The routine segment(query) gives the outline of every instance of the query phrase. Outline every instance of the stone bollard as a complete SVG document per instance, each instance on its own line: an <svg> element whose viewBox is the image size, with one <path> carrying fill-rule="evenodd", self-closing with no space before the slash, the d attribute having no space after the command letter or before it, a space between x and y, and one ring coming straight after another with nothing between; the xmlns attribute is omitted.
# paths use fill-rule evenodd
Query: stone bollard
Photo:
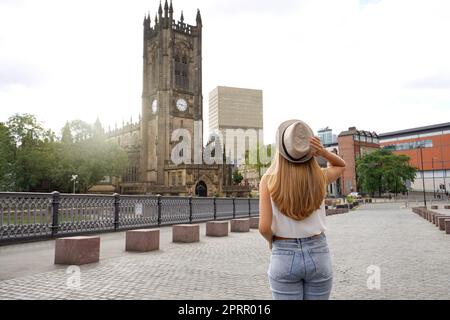
<svg viewBox="0 0 450 320"><path fill-rule="evenodd" d="M446 219L450 219L450 216L439 216L438 219L438 226L440 231L444 231L445 229L445 221Z"/></svg>
<svg viewBox="0 0 450 320"><path fill-rule="evenodd" d="M436 220L438 215L440 214L436 213L432 215L432 221L431 222L432 224L436 224Z"/></svg>
<svg viewBox="0 0 450 320"><path fill-rule="evenodd" d="M445 219L445 230L446 234L450 234L450 219Z"/></svg>
<svg viewBox="0 0 450 320"><path fill-rule="evenodd" d="M146 252L155 250L159 250L160 238L160 229L142 229L140 230L131 230L126 232L126 251Z"/></svg>
<svg viewBox="0 0 450 320"><path fill-rule="evenodd" d="M429 222L433 223L435 214L437 213L434 212L430 212L429 221Z"/></svg>
<svg viewBox="0 0 450 320"><path fill-rule="evenodd" d="M235 219L231 220L231 232L249 232L250 226L250 220L247 218L243 218L245 219Z"/></svg>
<svg viewBox="0 0 450 320"><path fill-rule="evenodd" d="M173 242L180 243L186 243L199 242L200 236L200 229L198 224L179 224L181 225L176 225L172 227Z"/></svg>
<svg viewBox="0 0 450 320"><path fill-rule="evenodd" d="M446 215L441 214L437 214L436 216L435 214L435 223L434 223L436 227L439 227L439 219L440 217L444 217Z"/></svg>
<svg viewBox="0 0 450 320"><path fill-rule="evenodd" d="M206 236L219 237L229 236L228 235L229 225L229 221L208 221L206 225Z"/></svg>
<svg viewBox="0 0 450 320"><path fill-rule="evenodd" d="M253 229L259 229L259 217L251 217L250 220L250 228Z"/></svg>
<svg viewBox="0 0 450 320"><path fill-rule="evenodd" d="M54 264L75 265L80 265L92 263L99 261L100 245L100 236L80 236L78 237L72 237L60 238L56 239L55 244L55 257Z"/></svg>

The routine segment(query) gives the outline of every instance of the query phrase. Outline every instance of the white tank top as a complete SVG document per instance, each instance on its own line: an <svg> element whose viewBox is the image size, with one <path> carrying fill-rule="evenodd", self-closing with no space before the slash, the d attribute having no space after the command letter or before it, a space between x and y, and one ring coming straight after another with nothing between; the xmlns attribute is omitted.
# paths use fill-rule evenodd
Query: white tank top
<svg viewBox="0 0 450 320"><path fill-rule="evenodd" d="M327 230L325 222L326 214L324 200L320 207L304 220L298 221L291 219L280 212L275 203L271 199L272 209L272 223L271 228L274 235L287 238L304 238L314 236L326 231Z"/></svg>

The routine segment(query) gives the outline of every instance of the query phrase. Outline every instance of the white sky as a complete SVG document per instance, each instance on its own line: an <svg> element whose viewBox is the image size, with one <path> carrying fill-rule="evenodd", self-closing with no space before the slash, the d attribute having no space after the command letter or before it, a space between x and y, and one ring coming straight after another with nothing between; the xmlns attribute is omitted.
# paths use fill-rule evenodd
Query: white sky
<svg viewBox="0 0 450 320"><path fill-rule="evenodd" d="M218 85L263 89L264 93L264 133L266 142L273 142L276 128L284 119L297 118L306 121L315 131L328 125L336 134L352 126L380 133L450 121L450 1L446 0L309 0L174 0L174 17L178 18L183 9L186 22L195 25L196 8L200 8L204 25L203 62L204 129L206 135L208 126L208 94ZM59 134L66 120L81 119L93 123L98 115L105 128L130 119L137 120L141 106L142 76L142 22L145 13L150 9L152 22L160 1L154 0L0 0L0 121L5 121L14 113L33 113L42 122Z"/></svg>

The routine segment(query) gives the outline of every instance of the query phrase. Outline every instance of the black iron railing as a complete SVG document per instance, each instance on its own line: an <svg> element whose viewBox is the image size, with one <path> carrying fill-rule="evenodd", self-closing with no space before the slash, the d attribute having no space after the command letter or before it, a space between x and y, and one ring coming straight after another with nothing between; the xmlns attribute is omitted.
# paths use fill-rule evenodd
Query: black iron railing
<svg viewBox="0 0 450 320"><path fill-rule="evenodd" d="M79 234L125 230L135 228L154 227L185 223L194 223L259 215L259 199L255 198L186 197L154 196L108 195L89 195L50 193L10 193L0 193L0 243L9 242L50 238Z"/></svg>

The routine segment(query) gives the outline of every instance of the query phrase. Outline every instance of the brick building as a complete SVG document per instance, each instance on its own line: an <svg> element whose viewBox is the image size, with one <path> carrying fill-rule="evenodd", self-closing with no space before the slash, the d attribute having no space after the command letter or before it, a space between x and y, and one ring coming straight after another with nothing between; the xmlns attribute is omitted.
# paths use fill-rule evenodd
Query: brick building
<svg viewBox="0 0 450 320"><path fill-rule="evenodd" d="M362 130L357 130L356 127L351 127L346 131L341 132L338 136L338 146L339 154L347 164L344 172L340 179L341 179L341 183L340 188L341 194L345 196L351 192L358 192L356 168L356 159L370 152L380 148L379 137L376 133Z"/></svg>
<svg viewBox="0 0 450 320"><path fill-rule="evenodd" d="M403 154L411 157L410 164L418 169L415 181L408 186L411 191L423 191L423 183L425 183L425 190L429 192L444 193L450 189L450 122L444 123L380 134L380 143L383 148L390 149L396 154Z"/></svg>

